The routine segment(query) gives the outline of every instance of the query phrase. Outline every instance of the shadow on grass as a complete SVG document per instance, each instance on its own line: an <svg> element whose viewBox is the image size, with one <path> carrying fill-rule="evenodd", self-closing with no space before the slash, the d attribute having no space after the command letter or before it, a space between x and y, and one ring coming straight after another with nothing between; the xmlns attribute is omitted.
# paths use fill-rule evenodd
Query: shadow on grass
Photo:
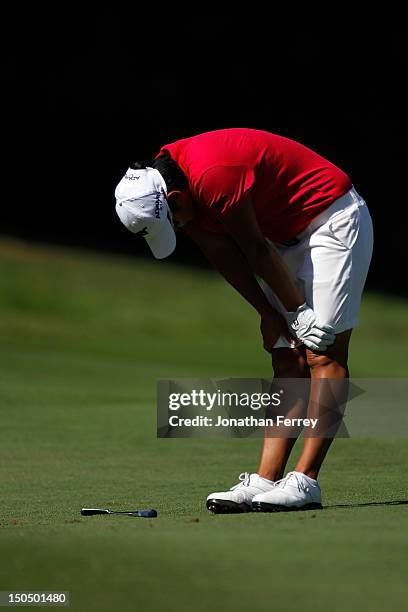
<svg viewBox="0 0 408 612"><path fill-rule="evenodd" d="M322 509L345 508L363 507L374 506L383 506L404 505L408 505L408 500L392 500L390 501L379 501L375 502L355 503L345 504L325 505Z"/></svg>

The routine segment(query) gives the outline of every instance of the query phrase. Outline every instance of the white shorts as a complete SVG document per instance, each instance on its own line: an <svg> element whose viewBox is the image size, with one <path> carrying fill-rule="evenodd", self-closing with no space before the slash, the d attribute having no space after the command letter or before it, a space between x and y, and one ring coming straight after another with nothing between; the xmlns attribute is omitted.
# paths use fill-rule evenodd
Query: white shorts
<svg viewBox="0 0 408 612"><path fill-rule="evenodd" d="M308 228L297 237L299 242L293 246L275 245L293 275L307 303L314 311L318 320L323 323L330 323L337 334L357 326L361 298L372 254L373 242L373 230L371 218L365 202L353 188L312 221ZM273 291L264 281L260 280L260 284L270 303L278 310L284 313L285 309ZM273 348L294 347L281 336Z"/></svg>

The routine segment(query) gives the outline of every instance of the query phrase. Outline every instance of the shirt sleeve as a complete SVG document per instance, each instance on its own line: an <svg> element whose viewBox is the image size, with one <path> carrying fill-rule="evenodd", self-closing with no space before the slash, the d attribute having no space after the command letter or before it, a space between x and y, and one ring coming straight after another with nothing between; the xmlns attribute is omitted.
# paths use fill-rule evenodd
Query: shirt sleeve
<svg viewBox="0 0 408 612"><path fill-rule="evenodd" d="M213 213L224 214L239 202L252 189L254 182L254 172L252 168L241 166L217 166L207 170L202 176L198 185L198 196L202 206Z"/></svg>

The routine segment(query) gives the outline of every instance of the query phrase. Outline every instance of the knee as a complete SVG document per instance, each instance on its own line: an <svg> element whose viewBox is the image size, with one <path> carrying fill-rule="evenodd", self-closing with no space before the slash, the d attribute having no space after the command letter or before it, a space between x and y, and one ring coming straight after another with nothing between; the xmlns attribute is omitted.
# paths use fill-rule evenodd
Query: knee
<svg viewBox="0 0 408 612"><path fill-rule="evenodd" d="M321 353L316 353L310 349L306 349L306 358L307 364L310 368L314 368L326 366L330 365L335 360L327 354Z"/></svg>
<svg viewBox="0 0 408 612"><path fill-rule="evenodd" d="M308 369L304 351L298 349L282 348L272 350L272 364L274 372L274 376L277 378L299 378L304 377Z"/></svg>
<svg viewBox="0 0 408 612"><path fill-rule="evenodd" d="M317 353L307 348L306 353L306 362L312 373L312 374L326 376L335 376L341 371L347 372L347 357L341 354Z"/></svg>
<svg viewBox="0 0 408 612"><path fill-rule="evenodd" d="M341 369L348 373L348 356L349 346L352 330L350 329L337 335L334 344L328 347L328 349L323 353L317 353L310 349L306 349L306 358L307 364L312 372L320 369L322 371L330 369L335 374Z"/></svg>

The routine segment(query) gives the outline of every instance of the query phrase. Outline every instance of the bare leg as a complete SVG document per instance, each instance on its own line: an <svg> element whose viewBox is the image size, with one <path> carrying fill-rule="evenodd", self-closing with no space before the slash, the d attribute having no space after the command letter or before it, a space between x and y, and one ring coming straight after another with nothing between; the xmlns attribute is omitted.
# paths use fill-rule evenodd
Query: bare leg
<svg viewBox="0 0 408 612"><path fill-rule="evenodd" d="M267 427L265 434L259 467L257 473L263 477L274 481L283 477L283 473L290 453L296 441L296 438L287 437L279 438L270 436L271 432ZM309 377L309 367L307 364L304 346L298 349L280 348L272 350L272 361L275 379L286 378L304 378ZM302 412L303 406L294 406L293 407L294 412Z"/></svg>
<svg viewBox="0 0 408 612"><path fill-rule="evenodd" d="M336 336L336 341L325 354L318 353L308 350L306 352L307 362L311 372L311 389L308 416L315 417L316 408L322 405L321 393L323 388L320 383L321 379L340 380L348 379L349 374L347 365L348 357L348 348L352 330L348 330ZM305 437L303 449L295 470L303 473L316 480L323 461L334 438ZM343 402L341 397L332 397L333 407ZM338 393L344 393L344 385L340 385ZM327 405L327 394L323 402Z"/></svg>

